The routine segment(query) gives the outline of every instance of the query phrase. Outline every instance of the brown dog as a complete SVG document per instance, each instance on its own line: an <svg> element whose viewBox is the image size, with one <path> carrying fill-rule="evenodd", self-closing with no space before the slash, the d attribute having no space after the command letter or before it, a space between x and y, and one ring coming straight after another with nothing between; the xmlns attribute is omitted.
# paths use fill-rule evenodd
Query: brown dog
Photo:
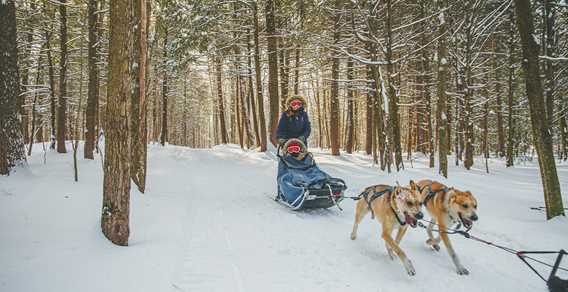
<svg viewBox="0 0 568 292"><path fill-rule="evenodd" d="M447 233L446 234L447 227L456 224L461 224L467 229L471 228L474 221L478 220L477 211L477 201L470 191L463 192L454 188L450 188L436 181L426 180L422 180L418 182L418 189L421 195L421 199L432 219L432 223L427 227L428 240L425 242L437 251L441 250L439 248L440 236L456 268L458 274L463 275L469 274L469 272L461 263L456 253L453 248ZM432 234L434 223L439 224L439 237L434 238Z"/></svg>
<svg viewBox="0 0 568 292"><path fill-rule="evenodd" d="M356 207L355 219L351 236L352 241L356 239L358 226L367 213L371 212L374 218L375 216L382 226L382 237L385 242L387 251L391 259L394 260L394 252L399 257L409 275L415 275L415 270L411 262L399 245L399 244L409 225L414 228L417 226L417 220L423 218L421 210L421 203L416 184L411 179L410 184L410 188L398 186L394 187L386 185L377 185L366 188L359 196L361 199L357 202ZM392 237L392 231L398 227L398 231L395 241Z"/></svg>

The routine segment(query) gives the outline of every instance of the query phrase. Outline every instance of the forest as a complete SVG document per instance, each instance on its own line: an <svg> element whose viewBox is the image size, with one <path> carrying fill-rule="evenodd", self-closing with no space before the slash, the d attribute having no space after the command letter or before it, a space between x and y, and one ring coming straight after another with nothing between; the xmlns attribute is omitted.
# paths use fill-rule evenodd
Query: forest
<svg viewBox="0 0 568 292"><path fill-rule="evenodd" d="M559 0L0 0L0 251L0 290L13 291L310 291L432 291L543 291L540 281L501 250L526 260L521 251L543 248L558 253L557 269L567 248L568 160L568 1ZM469 205L480 211L465 221L461 212L456 230L443 228L440 220L416 218L430 236L435 225L460 276L447 276L449 259L432 257L413 230L402 245L416 261L416 271L404 254L394 249L413 280L393 278L395 268L375 252L377 235L363 225L358 243L347 241L348 227L356 217L351 239L355 239L359 210L348 199L361 200L378 183L391 184L377 196L407 188L422 194L429 179L428 194L418 208L440 192L470 193ZM305 134L293 136L325 173L327 206L294 212L273 202L285 199L280 175L290 140L282 139L279 124L294 111L290 100L298 100L310 128ZM463 267L445 236L449 233L469 270ZM401 227L409 221L407 212L402 223L392 201L390 206ZM394 259L391 243L385 239L388 255ZM51 274L40 270L48 263L54 267ZM553 268L549 258L536 262ZM433 190L435 180L448 186ZM311 194L302 187L302 202ZM375 217L370 200L366 205ZM502 249L488 251L486 245Z"/></svg>
<svg viewBox="0 0 568 292"><path fill-rule="evenodd" d="M233 143L248 151L274 151L279 114L288 107L284 100L293 95L304 96L311 123L310 146L336 156L357 153L370 157L378 172L389 174L411 168L417 154L427 157L427 165L444 178L452 178L451 169L480 169L491 175L490 159L497 159L510 168L525 162L538 162L547 220L565 214L557 168L568 160L568 4L563 0L356 0L259 0L134 0L116 1L94 0L1 0L0 13L0 174L6 175L21 166L38 146L42 152L73 153L74 181L81 179L80 161L100 157L104 172L101 224L107 238L118 245L127 245L131 181L142 194L148 186L148 145L174 145L202 149Z"/></svg>

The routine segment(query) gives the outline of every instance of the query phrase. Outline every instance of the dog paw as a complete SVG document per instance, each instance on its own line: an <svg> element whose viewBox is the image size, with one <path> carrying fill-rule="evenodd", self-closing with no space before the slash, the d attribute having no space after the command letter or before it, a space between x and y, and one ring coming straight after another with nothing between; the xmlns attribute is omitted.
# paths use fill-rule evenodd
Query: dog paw
<svg viewBox="0 0 568 292"><path fill-rule="evenodd" d="M415 268L413 266L412 262L410 260L406 260L404 265L408 275L411 276L415 276L416 274Z"/></svg>
<svg viewBox="0 0 568 292"><path fill-rule="evenodd" d="M469 275L469 271L465 268L464 267L461 267L457 268L457 273L460 275Z"/></svg>
<svg viewBox="0 0 568 292"><path fill-rule="evenodd" d="M355 240L357 237L357 235L353 233L351 233L350 238L351 240Z"/></svg>
<svg viewBox="0 0 568 292"><path fill-rule="evenodd" d="M389 256L389 258L393 261L395 260L396 256L393 251L392 249L388 248L387 247L387 252Z"/></svg>
<svg viewBox="0 0 568 292"><path fill-rule="evenodd" d="M430 246L437 252L441 251L440 250L440 246L438 244L434 244Z"/></svg>

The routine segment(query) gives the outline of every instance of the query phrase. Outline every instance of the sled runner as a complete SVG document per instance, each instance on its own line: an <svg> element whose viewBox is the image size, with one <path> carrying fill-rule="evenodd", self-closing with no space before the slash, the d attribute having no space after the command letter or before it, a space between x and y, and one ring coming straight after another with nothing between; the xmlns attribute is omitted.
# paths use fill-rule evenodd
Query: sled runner
<svg viewBox="0 0 568 292"><path fill-rule="evenodd" d="M342 179L332 177L320 169L316 164L312 154L307 151L307 148L303 142L297 139L291 139L286 142L282 148L278 146L277 153L279 160L277 180L278 190L276 200L286 205L294 210L309 209L328 208L338 204L343 198L343 194L347 187L345 183Z"/></svg>

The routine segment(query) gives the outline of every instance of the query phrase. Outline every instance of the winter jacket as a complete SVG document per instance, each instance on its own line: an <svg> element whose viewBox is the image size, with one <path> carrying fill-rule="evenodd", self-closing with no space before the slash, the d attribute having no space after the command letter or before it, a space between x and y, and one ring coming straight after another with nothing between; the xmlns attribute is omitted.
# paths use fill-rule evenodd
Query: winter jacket
<svg viewBox="0 0 568 292"><path fill-rule="evenodd" d="M277 129L276 135L277 139L287 139L304 137L305 143L311 132L311 127L308 115L303 108L300 108L297 113L290 115L286 112L283 112L280 117Z"/></svg>

